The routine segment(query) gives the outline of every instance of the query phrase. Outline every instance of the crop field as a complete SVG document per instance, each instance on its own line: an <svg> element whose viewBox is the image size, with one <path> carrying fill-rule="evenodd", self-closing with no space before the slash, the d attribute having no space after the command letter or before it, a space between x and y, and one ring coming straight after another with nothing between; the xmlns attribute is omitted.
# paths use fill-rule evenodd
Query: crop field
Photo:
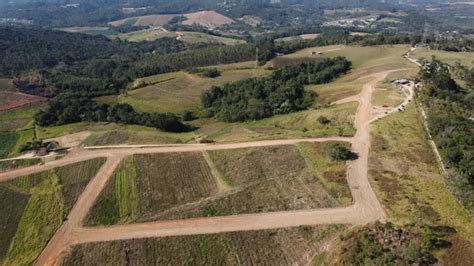
<svg viewBox="0 0 474 266"><path fill-rule="evenodd" d="M358 103L346 103L348 104L335 105L323 108L304 111L283 115L278 115L268 118L260 120L241 123L231 123L217 122L213 119L203 119L199 120L194 123L200 128L195 132L197 135L204 136L217 142L246 141L268 139L297 138L302 137L345 136L352 136L355 132L353 121ZM317 120L321 116L326 116L331 122L325 125L320 124Z"/></svg>
<svg viewBox="0 0 474 266"><path fill-rule="evenodd" d="M373 124L372 141L369 162L369 177L379 198L387 211L390 220L403 224L420 222L437 225L446 225L454 227L458 232L459 237L454 241L452 246L446 255L454 254L456 250L474 249L474 229L471 218L467 212L449 191L438 169L435 157L429 145L425 139L425 134L414 105L410 105L405 112L395 114Z"/></svg>
<svg viewBox="0 0 474 266"><path fill-rule="evenodd" d="M124 265L128 263L132 265L259 265L263 264L276 265L304 265L311 264L312 259L323 252L324 246L347 228L341 225L330 225L328 226L304 226L292 228L227 233L208 235L186 236L157 238L107 242L85 244L73 246L72 252L64 259L64 265L88 265L96 263L102 265Z"/></svg>
<svg viewBox="0 0 474 266"><path fill-rule="evenodd" d="M136 17L128 18L120 20L109 22L110 25L115 26L127 25L146 26L150 25L153 26L163 26L170 22L174 17L179 16L184 16L188 19L182 22L186 25L190 25L197 24L209 28L213 28L224 25L233 23L233 20L214 11L200 11L192 13L184 14L174 14L152 15Z"/></svg>
<svg viewBox="0 0 474 266"><path fill-rule="evenodd" d="M124 160L108 183L101 195L89 214L86 223L90 225L109 225L119 223L128 223L153 219L153 216L160 213L181 205L191 204L216 194L218 189L215 179L203 155L199 152L192 153L148 154L131 156Z"/></svg>
<svg viewBox="0 0 474 266"><path fill-rule="evenodd" d="M27 167L29 166L36 165L40 163L41 163L41 159L37 158L33 158L29 159L22 159L8 160L0 161L0 172L1 172L14 169Z"/></svg>
<svg viewBox="0 0 474 266"><path fill-rule="evenodd" d="M190 32L186 31L180 32L172 32L166 31L162 28L152 28L143 30L126 33L115 36L120 39L134 42L147 41L153 41L162 38L168 37L177 39L187 43L194 44L199 43L218 44L233 45L245 43L244 40L235 39L212 35L204 33L198 32Z"/></svg>
<svg viewBox="0 0 474 266"><path fill-rule="evenodd" d="M7 265L27 265L33 263L50 238L60 226L89 180L93 177L105 160L99 158L28 176L24 176L13 180L0 183L0 205L2 212L6 210L13 215L0 215L0 263Z"/></svg>
<svg viewBox="0 0 474 266"><path fill-rule="evenodd" d="M213 86L218 86L248 78L260 76L270 73L269 71L261 69L239 69L224 71L218 78L202 78L196 75L181 72L159 75L143 79L146 84L155 84L146 87L133 90L119 96L107 96L96 98L99 103L126 103L130 104L139 111L146 112L166 112L181 113L187 110L198 112L201 110L200 97L203 92Z"/></svg>
<svg viewBox="0 0 474 266"><path fill-rule="evenodd" d="M470 67L474 67L474 52L452 52L437 50L429 50L425 48L418 48L412 53L412 57L418 59L423 58L429 60L434 56L438 59L453 66L455 62L459 62L464 65Z"/></svg>

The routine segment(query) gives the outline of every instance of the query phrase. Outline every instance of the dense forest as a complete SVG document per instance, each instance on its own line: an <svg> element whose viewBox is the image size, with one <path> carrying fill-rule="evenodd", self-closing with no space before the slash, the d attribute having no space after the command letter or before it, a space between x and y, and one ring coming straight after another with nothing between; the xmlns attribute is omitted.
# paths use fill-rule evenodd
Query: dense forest
<svg viewBox="0 0 474 266"><path fill-rule="evenodd" d="M40 111L36 117L36 123L41 126L63 125L64 124L87 121L90 122L110 122L126 124L134 124L157 128L165 131L176 132L183 132L192 130L192 128L182 123L176 115L167 113L142 113L136 112L129 104L119 104L115 105L99 104L87 97L65 97L59 96L51 100L46 110Z"/></svg>
<svg viewBox="0 0 474 266"><path fill-rule="evenodd" d="M288 113L306 109L314 103L315 94L304 89L304 85L309 84L319 84L328 82L349 70L352 64L343 57L337 57L332 59L324 59L314 62L297 65L286 66L274 71L270 77L260 78L253 78L225 85L222 87L213 87L202 95L202 100L203 106L207 108L209 115L213 115L222 121L231 122L261 119L275 115Z"/></svg>
<svg viewBox="0 0 474 266"><path fill-rule="evenodd" d="M462 67L457 69L458 77L466 84L462 88L453 78L448 66L435 58L432 61L424 61L419 75L424 84L424 87L420 95L421 101L427 112L429 128L434 140L447 167L452 169L449 182L454 188L455 192L470 211L474 211L474 108L473 102L474 96L474 68L468 68Z"/></svg>

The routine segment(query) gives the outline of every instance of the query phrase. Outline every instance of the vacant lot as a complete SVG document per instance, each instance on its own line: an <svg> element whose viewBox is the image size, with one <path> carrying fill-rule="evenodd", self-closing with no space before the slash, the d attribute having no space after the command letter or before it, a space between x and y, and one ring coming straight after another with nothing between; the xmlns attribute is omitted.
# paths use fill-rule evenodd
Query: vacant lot
<svg viewBox="0 0 474 266"><path fill-rule="evenodd" d="M2 211L7 211L8 215L0 215L0 262L6 265L27 265L33 263L50 238L60 226L72 207L74 203L89 181L95 175L105 159L94 159L40 173L22 177L13 180L0 183L0 206Z"/></svg>
<svg viewBox="0 0 474 266"><path fill-rule="evenodd" d="M85 244L74 246L72 251L64 261L64 265L86 265L90 264L111 265L234 265L242 264L247 265L301 265L310 264L314 256L321 253L325 245L346 228L338 225L329 226L304 226L295 228L228 233L209 235L170 237L151 239L143 239Z"/></svg>
<svg viewBox="0 0 474 266"><path fill-rule="evenodd" d="M90 225L107 225L119 223L129 223L138 221L149 220L155 215L177 206L189 204L204 199L217 193L217 187L216 182L206 161L200 152L193 153L149 154L131 156L124 160L108 183L97 202L92 209L86 223Z"/></svg>
<svg viewBox="0 0 474 266"><path fill-rule="evenodd" d="M213 86L218 86L244 79L268 74L270 72L262 69L237 69L222 72L221 76L214 78L202 78L196 75L181 72L171 73L149 77L136 81L135 83L143 82L150 85L145 87L129 91L119 96L107 96L98 98L97 101L103 103L130 103L137 111L150 112L168 112L181 113L186 110L196 111L198 112L202 109L200 99L202 93Z"/></svg>
<svg viewBox="0 0 474 266"><path fill-rule="evenodd" d="M457 249L468 250L474 242L474 229L471 218L448 189L439 172L435 158L428 143L425 139L425 134L414 105L410 105L406 112L394 114L374 124L373 129L369 163L369 176L379 198L386 209L390 219L401 224L419 222L437 225L447 225L455 228L460 235L453 243L453 247L447 252L447 256Z"/></svg>
<svg viewBox="0 0 474 266"><path fill-rule="evenodd" d="M345 166L343 162L334 162L327 158L324 151L324 144L302 144L299 148L291 145L285 146L217 151L206 153L183 153L140 155L132 156L123 161L101 195L87 218L87 225L104 225L171 219L276 211L333 207L351 203L351 196L345 178Z"/></svg>

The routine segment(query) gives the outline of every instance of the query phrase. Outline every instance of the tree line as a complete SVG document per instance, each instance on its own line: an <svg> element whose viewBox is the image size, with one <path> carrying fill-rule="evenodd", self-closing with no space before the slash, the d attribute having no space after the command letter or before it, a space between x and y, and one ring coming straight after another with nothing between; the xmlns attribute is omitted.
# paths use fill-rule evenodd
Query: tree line
<svg viewBox="0 0 474 266"><path fill-rule="evenodd" d="M337 57L330 59L323 59L319 61L292 66L286 66L273 72L270 77L260 78L252 78L225 85L221 87L214 86L202 95L202 104L207 110L210 116L215 116L217 119L228 122L234 122L260 119L272 116L278 114L284 114L306 109L313 104L316 94L309 91L305 91L304 85L309 84L319 84L328 82L349 70L352 64L343 57Z"/></svg>
<svg viewBox="0 0 474 266"><path fill-rule="evenodd" d="M422 67L419 74L420 78L424 82L424 87L420 94L420 98L427 111L429 128L434 140L447 167L453 169L455 174L451 175L449 181L454 188L457 195L470 211L474 211L474 124L473 115L474 107L472 103L474 94L474 68L469 68L463 67L454 71L450 71L450 67L446 64L434 58L430 61L423 61ZM452 74L458 72L458 78L464 81L465 85L461 86L453 79Z"/></svg>
<svg viewBox="0 0 474 266"><path fill-rule="evenodd" d="M35 119L37 124L41 126L54 126L79 122L109 122L127 124L134 124L157 128L165 131L176 132L183 132L193 130L190 126L183 124L176 115L169 113L141 113L136 111L128 104L118 104L114 105L104 104L99 104L87 97L69 97L59 96L50 101L48 107L37 114Z"/></svg>

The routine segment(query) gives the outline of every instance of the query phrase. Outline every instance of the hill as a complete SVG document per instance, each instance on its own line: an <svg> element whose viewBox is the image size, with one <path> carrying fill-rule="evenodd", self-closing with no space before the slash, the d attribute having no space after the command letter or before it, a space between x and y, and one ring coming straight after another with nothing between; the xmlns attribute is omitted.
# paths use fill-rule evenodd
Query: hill
<svg viewBox="0 0 474 266"><path fill-rule="evenodd" d="M182 14L173 14L151 15L135 17L128 18L109 22L109 25L116 26L128 25L143 26L163 26L169 23L173 18L183 16L186 18L182 23L185 25L192 25L196 24L210 29L224 25L231 24L235 22L234 20L230 18L211 10L212 11L201 11L192 13Z"/></svg>

